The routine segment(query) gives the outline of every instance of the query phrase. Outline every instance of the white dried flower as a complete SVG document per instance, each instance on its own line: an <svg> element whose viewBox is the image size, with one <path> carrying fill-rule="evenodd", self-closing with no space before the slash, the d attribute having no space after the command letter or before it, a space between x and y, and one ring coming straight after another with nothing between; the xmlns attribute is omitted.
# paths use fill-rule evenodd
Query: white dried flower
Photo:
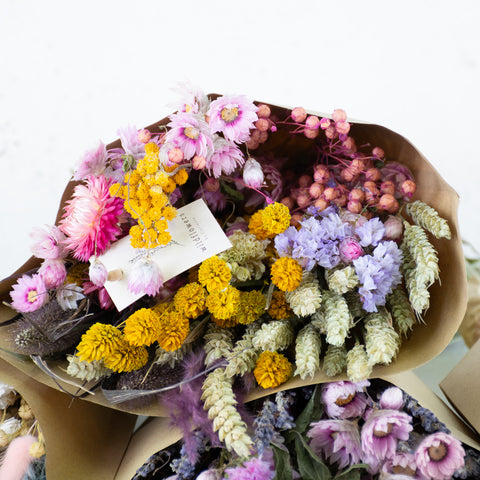
<svg viewBox="0 0 480 480"><path fill-rule="evenodd" d="M260 325L257 321L248 325L245 332L242 337L235 345L228 360L228 363L225 372L228 377L232 377L235 375L242 375L253 370L255 366L259 351L253 344L253 339L256 333L260 329Z"/></svg>
<svg viewBox="0 0 480 480"><path fill-rule="evenodd" d="M352 323L352 317L346 301L342 296L329 291L323 291L324 303L323 305L325 317L327 335L326 340L328 344L339 346L343 345L347 336Z"/></svg>
<svg viewBox="0 0 480 480"><path fill-rule="evenodd" d="M290 346L294 339L294 333L290 320L273 320L262 325L261 329L258 330L255 335L252 342L255 348L264 351L280 351L284 350Z"/></svg>
<svg viewBox="0 0 480 480"><path fill-rule="evenodd" d="M389 364L399 351L401 341L399 336L392 326L391 316L385 309L381 309L378 313L373 313L368 316L365 321L365 342L366 350L369 361L372 365L379 364Z"/></svg>
<svg viewBox="0 0 480 480"><path fill-rule="evenodd" d="M159 365L169 365L170 368L174 368L174 366L182 360L187 354L191 352L192 348L192 343L183 343L179 349L172 351L167 351L162 348L158 345L155 353L156 357L153 363Z"/></svg>
<svg viewBox="0 0 480 480"><path fill-rule="evenodd" d="M366 351L364 345L356 343L354 347L347 353L347 375L350 381L356 383L367 379L371 373L373 368L371 364L369 363Z"/></svg>
<svg viewBox="0 0 480 480"><path fill-rule="evenodd" d="M57 290L56 296L58 304L59 304L63 310L76 309L79 301L85 297L83 291L81 287L75 284L66 284Z"/></svg>
<svg viewBox="0 0 480 480"><path fill-rule="evenodd" d="M264 181L264 174L261 166L259 162L252 158L248 158L244 165L243 172L243 180L245 184L249 186L257 189L261 187Z"/></svg>
<svg viewBox="0 0 480 480"><path fill-rule="evenodd" d="M344 294L353 289L359 284L359 280L357 275L353 266L349 266L339 269L334 269L326 271L325 275L326 279L329 289L335 293L340 294Z"/></svg>
<svg viewBox="0 0 480 480"><path fill-rule="evenodd" d="M315 326L320 333L326 335L327 332L326 327L326 321L324 311L325 310L321 307L321 308L317 309L313 315L311 317L311 324Z"/></svg>
<svg viewBox="0 0 480 480"><path fill-rule="evenodd" d="M312 378L317 370L319 369L320 362L321 340L319 333L315 327L310 323L301 329L296 338L295 352L295 360L296 366L295 375L299 375L302 380L308 377Z"/></svg>
<svg viewBox="0 0 480 480"><path fill-rule="evenodd" d="M112 370L104 366L103 359L99 361L95 360L91 362L83 361L76 355L67 355L67 359L68 363L67 372L72 377L87 381L94 380L99 380L100 378L109 376L113 374Z"/></svg>
<svg viewBox="0 0 480 480"><path fill-rule="evenodd" d="M431 233L437 238L444 238L451 239L451 232L447 220L441 217L435 209L421 201L418 200L406 205L406 211L411 216L414 223L424 228Z"/></svg>
<svg viewBox="0 0 480 480"><path fill-rule="evenodd" d="M20 420L19 419L15 417L11 417L0 424L0 430L4 432L7 435L13 435L17 433L21 428L22 425Z"/></svg>
<svg viewBox="0 0 480 480"><path fill-rule="evenodd" d="M320 307L322 300L322 295L318 281L312 273L304 271L300 285L294 290L290 292L285 292L285 297L295 315L302 317L314 314L316 310Z"/></svg>
<svg viewBox="0 0 480 480"><path fill-rule="evenodd" d="M228 451L234 452L241 457L249 457L252 441L247 432L247 426L243 420L235 407L237 403L232 387L232 379L227 376L223 368L218 368L208 374L202 387L203 392L202 397L204 404L204 409L208 411L208 418L213 420L213 430L218 433L219 439L224 442Z"/></svg>
<svg viewBox="0 0 480 480"><path fill-rule="evenodd" d="M14 404L16 400L18 395L14 388L4 383L0 383L0 410L3 410Z"/></svg>
<svg viewBox="0 0 480 480"><path fill-rule="evenodd" d="M234 337L232 332L228 329L219 327L214 324L210 324L208 329L204 337L205 342L204 347L206 354L205 361L205 365L209 366L219 359L229 357L233 349L233 341Z"/></svg>
<svg viewBox="0 0 480 480"><path fill-rule="evenodd" d="M347 363L347 353L345 345L340 346L328 345L323 361L323 365L322 368L327 376L332 377L337 375L341 373L345 370Z"/></svg>

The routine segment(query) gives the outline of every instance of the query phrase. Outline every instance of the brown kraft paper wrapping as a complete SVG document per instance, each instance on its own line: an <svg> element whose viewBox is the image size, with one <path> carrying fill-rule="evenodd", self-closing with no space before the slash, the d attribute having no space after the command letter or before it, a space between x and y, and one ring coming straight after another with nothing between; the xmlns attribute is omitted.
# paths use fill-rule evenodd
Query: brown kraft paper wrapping
<svg viewBox="0 0 480 480"><path fill-rule="evenodd" d="M441 353L453 337L459 326L465 313L467 301L467 284L464 258L457 217L458 196L423 155L404 137L382 126L364 123L354 123L351 129L351 135L359 145L366 144L382 147L388 160L402 163L412 171L417 185L417 191L412 200L419 199L435 208L443 218L447 218L452 234L452 240L429 238L439 254L440 280L431 287L430 307L424 317L425 324L417 324L409 338L403 342L399 355L389 366L375 366L371 376L376 377L397 373L415 368L429 361ZM0 357L7 361L26 374L35 377L38 381L54 388L58 388L49 376L42 372L26 357L21 357L11 353L12 346L9 342L9 327L0 327ZM259 154L271 150L279 153L304 148L305 142L301 139L293 138L279 134L260 147ZM94 396L90 396L87 400L121 410L151 416L165 416L166 412L158 402L135 409L126 405L110 405L99 391ZM345 375L332 378L326 376L321 370L312 379L303 381L298 378L293 378L286 384L286 388L293 388L300 385L346 379ZM0 283L0 296L8 302L10 287L17 280L13 276ZM3 304L0 308L0 323L13 317L14 312ZM68 183L57 217L57 222L61 216L63 204L72 192L74 184ZM272 112L280 118L287 118L288 109L271 105ZM62 376L66 375L60 368L64 363L56 361L49 364L55 372ZM16 274L25 273L35 262L31 258ZM166 118L147 128L154 132L158 130L158 126L169 122ZM267 395L271 390L262 390L258 395ZM120 145L118 139L114 144L110 144L108 148ZM66 390L73 391L72 387L65 385Z"/></svg>

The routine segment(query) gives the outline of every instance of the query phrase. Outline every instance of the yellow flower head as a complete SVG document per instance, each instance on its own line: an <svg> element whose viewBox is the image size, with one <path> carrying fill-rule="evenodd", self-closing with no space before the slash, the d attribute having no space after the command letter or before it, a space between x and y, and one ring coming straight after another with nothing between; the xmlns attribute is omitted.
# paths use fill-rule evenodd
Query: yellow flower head
<svg viewBox="0 0 480 480"><path fill-rule="evenodd" d="M287 381L292 372L292 365L285 356L276 352L265 351L259 355L254 371L254 375L259 385L263 388L273 388L278 386Z"/></svg>
<svg viewBox="0 0 480 480"><path fill-rule="evenodd" d="M160 316L160 327L159 334L157 341L161 348L166 351L174 351L181 347L188 335L189 331L189 319L175 310L167 310L162 314Z"/></svg>
<svg viewBox="0 0 480 480"><path fill-rule="evenodd" d="M104 357L104 366L116 372L120 373L123 372L130 372L142 368L148 361L148 353L146 347L138 347L131 345L126 341L122 341L116 346L117 347Z"/></svg>
<svg viewBox="0 0 480 480"><path fill-rule="evenodd" d="M83 361L91 362L95 360L100 360L110 355L112 351L116 350L119 344L123 343L122 332L115 326L99 323L95 323L83 334L80 342L77 346L77 356Z"/></svg>
<svg viewBox="0 0 480 480"><path fill-rule="evenodd" d="M159 147L154 142L150 142L145 145L145 150L146 156L154 156L158 155L159 151Z"/></svg>
<svg viewBox="0 0 480 480"><path fill-rule="evenodd" d="M198 283L194 282L186 284L186 285L178 290L173 299L174 304L177 311L186 317L190 319L196 318L204 312L206 308L206 293L203 287Z"/></svg>
<svg viewBox="0 0 480 480"><path fill-rule="evenodd" d="M271 275L272 281L281 291L294 291L300 284L303 272L300 265L296 260L289 257L281 257L271 266Z"/></svg>
<svg viewBox="0 0 480 480"><path fill-rule="evenodd" d="M276 290L273 293L271 301L269 307L267 311L270 316L275 320L280 320L289 318L294 316L293 312L286 300L285 295L283 291Z"/></svg>
<svg viewBox="0 0 480 480"><path fill-rule="evenodd" d="M82 287L83 284L89 277L88 273L89 265L88 263L76 263L73 267L69 269L66 280L66 283L75 284Z"/></svg>
<svg viewBox="0 0 480 480"><path fill-rule="evenodd" d="M226 262L222 260L217 256L214 256L207 259L199 266L198 277L200 284L204 286L210 293L216 291L226 288L230 281L231 277L231 272Z"/></svg>
<svg viewBox="0 0 480 480"><path fill-rule="evenodd" d="M225 328L229 328L233 327L237 325L237 318L238 317L234 316L228 319L219 319L213 316L211 317L213 321L218 327Z"/></svg>
<svg viewBox="0 0 480 480"><path fill-rule="evenodd" d="M266 300L263 294L257 290L251 290L253 291L241 292L240 297L240 305L239 310L236 316L237 323L244 324L248 324L252 323L261 317L262 314L265 313Z"/></svg>
<svg viewBox="0 0 480 480"><path fill-rule="evenodd" d="M124 337L127 342L135 346L149 346L156 341L159 334L160 322L158 314L151 309L141 308L128 317L125 323L124 332Z"/></svg>
<svg viewBox="0 0 480 480"><path fill-rule="evenodd" d="M290 225L291 216L289 210L287 206L278 202L269 205L264 209L262 214L263 228L267 233L270 238L272 238L277 235L285 231Z"/></svg>
<svg viewBox="0 0 480 480"><path fill-rule="evenodd" d="M220 291L215 291L209 294L206 301L207 308L212 315L218 319L223 320L229 319L238 313L240 305L240 291L232 286L230 286Z"/></svg>
<svg viewBox="0 0 480 480"><path fill-rule="evenodd" d="M268 234L263 227L263 210L258 210L251 216L248 224L249 232L253 234L259 240L264 240L268 238Z"/></svg>
<svg viewBox="0 0 480 480"><path fill-rule="evenodd" d="M173 179L178 185L182 185L185 184L188 179L188 174L184 167L183 169L181 169L176 173L174 174Z"/></svg>

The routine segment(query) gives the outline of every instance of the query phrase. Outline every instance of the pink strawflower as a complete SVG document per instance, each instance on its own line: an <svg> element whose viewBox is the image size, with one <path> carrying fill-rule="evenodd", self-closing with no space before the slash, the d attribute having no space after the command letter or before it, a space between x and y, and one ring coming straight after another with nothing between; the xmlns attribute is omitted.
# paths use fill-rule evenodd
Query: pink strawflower
<svg viewBox="0 0 480 480"><path fill-rule="evenodd" d="M106 147L101 141L97 148L86 152L75 172L73 179L77 181L83 180L91 175L95 176L106 173L108 157Z"/></svg>
<svg viewBox="0 0 480 480"><path fill-rule="evenodd" d="M403 407L404 401L403 397L403 393L401 389L397 387L390 387L385 390L382 394L379 401L380 407L383 409L399 410Z"/></svg>
<svg viewBox="0 0 480 480"><path fill-rule="evenodd" d="M366 455L381 460L391 457L396 451L398 440L407 440L413 428L411 424L412 418L406 413L395 410L379 410L371 413L364 425L361 432L362 448Z"/></svg>
<svg viewBox="0 0 480 480"><path fill-rule="evenodd" d="M223 174L230 175L236 168L242 166L245 160L243 155L239 148L236 146L219 137L217 137L214 142L214 149L213 154L209 157L207 157L206 164L209 173L214 175L216 178Z"/></svg>
<svg viewBox="0 0 480 480"><path fill-rule="evenodd" d="M117 134L120 138L122 147L125 153L125 154L133 156L135 160L139 160L140 158L144 157L145 153L145 145L140 141L137 128L131 125L124 127L117 130Z"/></svg>
<svg viewBox="0 0 480 480"><path fill-rule="evenodd" d="M344 419L361 417L363 414L367 405L367 396L363 393L365 387L369 385L368 381L355 383L347 381L325 383L322 388L322 402L324 405L326 413L330 418L335 418Z"/></svg>
<svg viewBox="0 0 480 480"><path fill-rule="evenodd" d="M264 179L264 174L261 166L259 162L252 158L249 158L245 163L243 170L243 180L248 187L259 188L263 185Z"/></svg>
<svg viewBox="0 0 480 480"><path fill-rule="evenodd" d="M340 242L339 247L339 251L340 257L343 262L348 264L350 263L364 254L364 252L359 242L355 238L351 237L347 237Z"/></svg>
<svg viewBox="0 0 480 480"><path fill-rule="evenodd" d="M38 273L42 278L44 282L47 289L53 289L57 288L63 284L65 280L67 275L67 271L63 260L49 259L45 259L38 271Z"/></svg>
<svg viewBox="0 0 480 480"><path fill-rule="evenodd" d="M30 236L34 241L30 248L35 257L45 259L54 259L63 258L65 254L62 243L65 239L65 236L61 230L56 226L45 225L43 229L40 227L35 227L30 234Z"/></svg>
<svg viewBox="0 0 480 480"><path fill-rule="evenodd" d="M155 296L163 286L163 276L157 264L148 258L144 257L135 263L129 275L127 288L133 293L136 294L142 293L151 296Z"/></svg>
<svg viewBox="0 0 480 480"><path fill-rule="evenodd" d="M395 241L401 239L403 232L403 223L400 217L394 216L389 216L384 223L385 231L385 238L389 240L393 240Z"/></svg>
<svg viewBox="0 0 480 480"><path fill-rule="evenodd" d="M311 428L307 434L311 439L310 446L316 454L322 457L332 463L338 463L339 470L351 464L359 463L362 456L362 450L357 423L347 420L323 420L311 424Z"/></svg>
<svg viewBox="0 0 480 480"><path fill-rule="evenodd" d="M63 310L76 309L78 306L78 302L84 298L85 296L82 288L75 284L64 284L61 288L57 290L56 294L56 298L58 303Z"/></svg>
<svg viewBox="0 0 480 480"><path fill-rule="evenodd" d="M106 282L108 273L105 266L98 259L94 259L91 263L89 267L89 277L91 282L98 287L102 287Z"/></svg>
<svg viewBox="0 0 480 480"><path fill-rule="evenodd" d="M42 278L39 274L35 274L31 276L24 275L18 279L17 284L14 285L10 294L12 301L11 306L19 312L34 312L48 302L49 298L46 286Z"/></svg>
<svg viewBox="0 0 480 480"><path fill-rule="evenodd" d="M171 121L167 126L171 128L165 136L165 143L174 145L182 150L185 159L189 160L198 155L208 158L213 150L213 137L207 124L202 118L191 114L181 112L181 113L174 114L169 117Z"/></svg>
<svg viewBox="0 0 480 480"><path fill-rule="evenodd" d="M454 472L464 466L465 462L465 452L460 441L448 434L441 432L437 432L425 438L418 447L415 453L415 458L418 469L428 478L434 480L448 480L453 476Z"/></svg>
<svg viewBox="0 0 480 480"><path fill-rule="evenodd" d="M212 102L208 111L209 123L212 132L222 132L226 139L231 142L240 143L246 142L250 137L250 129L254 128L254 122L258 120L257 112L258 108L245 96L241 95L235 96L223 96Z"/></svg>
<svg viewBox="0 0 480 480"><path fill-rule="evenodd" d="M208 108L210 102L206 94L200 89L189 84L187 81L183 83L179 83L178 86L172 89L180 95L180 99L171 106L179 111L194 114L205 114Z"/></svg>
<svg viewBox="0 0 480 480"><path fill-rule="evenodd" d="M123 199L109 196L109 188L113 181L107 179L103 176L88 178L85 185L77 185L74 190L73 197L66 205L64 214L60 226L61 231L67 235L64 244L67 249L73 252L74 257L85 262L93 255L101 254L110 246L111 242L118 238L122 232L119 222L120 217L123 212Z"/></svg>
<svg viewBox="0 0 480 480"><path fill-rule="evenodd" d="M381 478L387 480L428 480L428 478L423 475L417 467L414 454L403 452L396 452L393 456L385 461L381 468Z"/></svg>
<svg viewBox="0 0 480 480"><path fill-rule="evenodd" d="M244 465L234 468L228 468L224 471L228 476L228 480L273 480L275 473L274 466L269 462L267 462L260 458L253 457L242 464Z"/></svg>

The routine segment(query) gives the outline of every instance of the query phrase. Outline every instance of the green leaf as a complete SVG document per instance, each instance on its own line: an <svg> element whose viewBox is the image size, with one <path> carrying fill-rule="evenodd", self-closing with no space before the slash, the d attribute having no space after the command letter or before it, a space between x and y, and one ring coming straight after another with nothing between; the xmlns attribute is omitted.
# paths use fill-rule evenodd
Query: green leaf
<svg viewBox="0 0 480 480"><path fill-rule="evenodd" d="M236 200L242 201L244 200L244 196L237 190L233 188L226 183L225 182L221 182L221 187L225 194L229 195L231 197Z"/></svg>
<svg viewBox="0 0 480 480"><path fill-rule="evenodd" d="M345 470L340 472L335 476L334 480L360 480L362 473L361 469L366 469L370 466L361 462L360 464L356 464L352 465Z"/></svg>
<svg viewBox="0 0 480 480"><path fill-rule="evenodd" d="M292 468L290 461L290 455L287 449L283 446L281 447L277 445L272 443L272 447L273 451L275 468L275 475L274 480L293 480Z"/></svg>
<svg viewBox="0 0 480 480"><path fill-rule="evenodd" d="M295 441L295 448L297 456L298 469L302 479L305 480L331 480L332 476L329 469L308 445L303 437L298 432Z"/></svg>
<svg viewBox="0 0 480 480"><path fill-rule="evenodd" d="M302 413L298 417L296 421L296 425L295 430L300 433L304 433L310 424L311 423L320 420L323 412L323 410L320 399L321 393L321 388L317 385L314 390L313 394Z"/></svg>

